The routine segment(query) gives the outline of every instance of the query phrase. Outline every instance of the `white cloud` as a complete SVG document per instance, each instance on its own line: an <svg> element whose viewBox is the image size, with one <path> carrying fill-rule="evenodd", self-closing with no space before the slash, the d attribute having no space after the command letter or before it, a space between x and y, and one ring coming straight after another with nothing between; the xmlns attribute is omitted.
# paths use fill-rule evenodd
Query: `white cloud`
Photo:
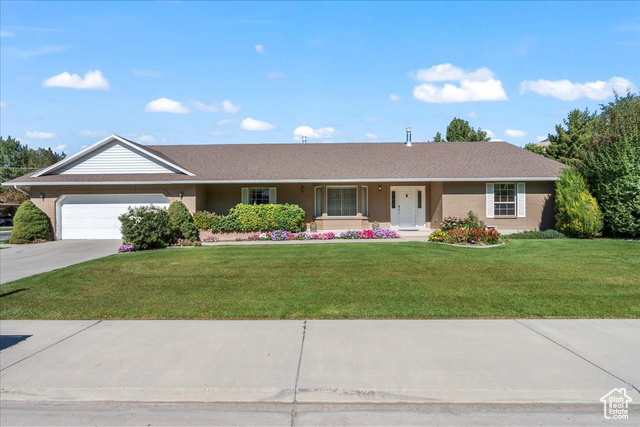
<svg viewBox="0 0 640 427"><path fill-rule="evenodd" d="M52 139L57 137L57 134L50 132L30 131L26 131L26 136L31 139L37 139L41 140L46 139Z"/></svg>
<svg viewBox="0 0 640 427"><path fill-rule="evenodd" d="M62 144L61 145L57 145L54 149L54 151L63 151L66 147L66 145Z"/></svg>
<svg viewBox="0 0 640 427"><path fill-rule="evenodd" d="M3 101L1 102L0 103L0 109L3 110L8 108L8 103L7 103Z"/></svg>
<svg viewBox="0 0 640 427"><path fill-rule="evenodd" d="M632 82L624 78L615 76L606 81L594 81L583 83L572 82L566 79L560 80L549 80L523 81L520 86L520 94L530 91L543 96L554 97L564 101L571 101L585 97L594 100L603 100L613 96L612 88L621 93L625 93L628 87L634 92L636 89Z"/></svg>
<svg viewBox="0 0 640 427"><path fill-rule="evenodd" d="M284 77L284 75L282 72L278 71L271 71L267 76L268 79L279 79Z"/></svg>
<svg viewBox="0 0 640 427"><path fill-rule="evenodd" d="M421 101L429 103L437 103L441 104L446 103L497 101L509 100L499 80L491 79L486 81L461 81L459 87L448 83L441 87L426 83L420 85L415 87L413 93L415 98Z"/></svg>
<svg viewBox="0 0 640 427"><path fill-rule="evenodd" d="M109 133L108 132L103 130L82 130L79 132L80 136L86 137L97 138L105 136Z"/></svg>
<svg viewBox="0 0 640 427"><path fill-rule="evenodd" d="M146 143L150 144L156 142L156 140L153 136L147 135L141 135L137 138L140 143Z"/></svg>
<svg viewBox="0 0 640 427"><path fill-rule="evenodd" d="M536 139L539 141L543 141L547 139L549 137L547 136L536 136Z"/></svg>
<svg viewBox="0 0 640 427"><path fill-rule="evenodd" d="M1 32L0 30L0 37L13 37L14 35L13 33L6 31L2 30Z"/></svg>
<svg viewBox="0 0 640 427"><path fill-rule="evenodd" d="M256 52L260 54L264 54L264 46L259 44L255 46L255 48Z"/></svg>
<svg viewBox="0 0 640 427"><path fill-rule="evenodd" d="M296 128L293 133L294 137L294 140L300 140L301 136L305 136L308 138L315 138L313 139L322 138L331 138L335 132L335 129L331 127L327 127L315 129L308 126L303 125Z"/></svg>
<svg viewBox="0 0 640 427"><path fill-rule="evenodd" d="M375 134L367 132L366 134L365 132L365 136L369 139L370 139L374 140L378 138L377 137Z"/></svg>
<svg viewBox="0 0 640 427"><path fill-rule="evenodd" d="M220 103L216 103L208 105L195 100L191 102L195 108L201 111L210 112L214 113L222 110L228 113L236 113L241 110L241 106L235 105L229 100L225 100Z"/></svg>
<svg viewBox="0 0 640 427"><path fill-rule="evenodd" d="M224 100L222 103L222 107L225 112L230 113L236 113L240 111L242 106L238 105L233 105L233 103L229 100Z"/></svg>
<svg viewBox="0 0 640 427"><path fill-rule="evenodd" d="M242 129L249 131L266 131L271 130L275 128L275 126L267 122L253 119L253 118L248 117L243 119L240 125Z"/></svg>
<svg viewBox="0 0 640 427"><path fill-rule="evenodd" d="M518 138L526 136L526 132L521 130L511 129L506 129L505 132L506 135L510 137L513 137Z"/></svg>
<svg viewBox="0 0 640 427"><path fill-rule="evenodd" d="M400 98L397 94L393 93L388 96L390 97L388 97L391 102L397 102L401 99Z"/></svg>
<svg viewBox="0 0 640 427"><path fill-rule="evenodd" d="M189 109L183 106L180 102L168 99L169 98L158 98L158 99L151 101L146 105L145 110L147 112L164 112L178 114L185 114L189 113Z"/></svg>
<svg viewBox="0 0 640 427"><path fill-rule="evenodd" d="M150 70L145 70L132 68L132 73L136 76L141 77L145 77L158 78L162 76L163 75L159 72Z"/></svg>
<svg viewBox="0 0 640 427"><path fill-rule="evenodd" d="M499 80L495 79L495 74L486 67L480 68L471 72L467 72L451 64L447 63L434 66L427 69L420 69L415 74L416 79L423 82L459 81L459 86L449 83L439 86L429 83L423 83L414 87L413 94L416 99L428 103L449 103L495 101L509 100Z"/></svg>
<svg viewBox="0 0 640 427"><path fill-rule="evenodd" d="M62 87L86 90L109 90L109 84L107 78L106 80L99 69L94 71L88 71L82 79L78 74L71 74L68 72L64 72L48 79L43 82L42 86L47 87Z"/></svg>
<svg viewBox="0 0 640 427"><path fill-rule="evenodd" d="M495 135L491 130L487 129L483 129L484 133L485 131L487 135L492 141L495 137Z"/></svg>
<svg viewBox="0 0 640 427"><path fill-rule="evenodd" d="M466 72L460 68L448 63L436 65L426 69L419 69L415 74L416 80L423 82L452 81L485 81L493 79L495 75L492 71L485 67L480 68L472 72Z"/></svg>
<svg viewBox="0 0 640 427"><path fill-rule="evenodd" d="M217 120L217 125L226 125L230 124L235 121L231 119L223 119L218 121Z"/></svg>
<svg viewBox="0 0 640 427"><path fill-rule="evenodd" d="M475 112L471 111L473 112L468 113L468 117L475 118L477 118L478 117L476 112Z"/></svg>

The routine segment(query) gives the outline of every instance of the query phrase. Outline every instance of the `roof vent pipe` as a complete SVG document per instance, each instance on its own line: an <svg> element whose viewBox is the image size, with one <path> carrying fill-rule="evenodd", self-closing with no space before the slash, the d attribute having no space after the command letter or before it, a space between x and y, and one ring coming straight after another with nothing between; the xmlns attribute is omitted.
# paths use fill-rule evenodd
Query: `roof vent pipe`
<svg viewBox="0 0 640 427"><path fill-rule="evenodd" d="M411 145L412 147L411 140L412 140L411 135L411 127L407 127L406 130L406 140L405 145L410 147Z"/></svg>
<svg viewBox="0 0 640 427"><path fill-rule="evenodd" d="M302 136L302 142L303 144L307 142L307 136Z"/></svg>

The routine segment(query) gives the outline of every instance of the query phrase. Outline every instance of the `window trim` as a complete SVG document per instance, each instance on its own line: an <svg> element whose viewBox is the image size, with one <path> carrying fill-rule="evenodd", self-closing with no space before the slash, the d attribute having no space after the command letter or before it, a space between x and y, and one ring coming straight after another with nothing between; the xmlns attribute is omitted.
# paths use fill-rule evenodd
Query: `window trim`
<svg viewBox="0 0 640 427"><path fill-rule="evenodd" d="M267 204L277 204L277 187L241 187L241 203L246 204L255 204L251 202L251 190L261 189L264 190L268 190L268 200Z"/></svg>
<svg viewBox="0 0 640 427"><path fill-rule="evenodd" d="M323 187L321 186L315 186L314 189L314 217L319 218L317 217L321 217L323 213L323 209L325 205L324 201L324 197ZM320 212L318 212L318 200L320 204ZM320 196L318 199L318 190L320 190Z"/></svg>
<svg viewBox="0 0 640 427"><path fill-rule="evenodd" d="M369 186L361 186L361 197L360 204L357 206L360 206L360 214L364 217L368 217L369 211L368 187Z"/></svg>
<svg viewBox="0 0 640 427"><path fill-rule="evenodd" d="M326 207L326 211L327 217L334 218L354 218L358 217L359 198L358 191L358 185L340 185L338 186L326 186L325 199ZM329 191L331 189L336 189L339 188L348 188L355 189L356 196L355 207L356 215L350 216L352 215L330 215L329 212L329 203L328 205Z"/></svg>
<svg viewBox="0 0 640 427"><path fill-rule="evenodd" d="M500 182L486 183L486 187L485 191L486 197L486 217L489 218L505 219L522 218L526 217L526 182L510 182ZM508 202L496 201L495 193L498 185L513 185L514 197L514 202ZM496 203L510 204L514 204L514 213L507 215L496 215Z"/></svg>

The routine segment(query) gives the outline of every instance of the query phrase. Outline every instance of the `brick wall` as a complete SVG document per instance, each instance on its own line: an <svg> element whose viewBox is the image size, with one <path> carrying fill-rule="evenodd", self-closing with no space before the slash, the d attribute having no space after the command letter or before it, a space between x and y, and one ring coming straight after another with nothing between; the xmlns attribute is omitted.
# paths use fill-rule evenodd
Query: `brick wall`
<svg viewBox="0 0 640 427"><path fill-rule="evenodd" d="M488 226L494 226L500 230L535 230L553 228L555 223L553 209L554 201L553 197L554 191L554 182L526 182L526 218L486 218L486 182L447 182L443 185L442 208L442 217L455 216L466 216L469 210L474 211Z"/></svg>

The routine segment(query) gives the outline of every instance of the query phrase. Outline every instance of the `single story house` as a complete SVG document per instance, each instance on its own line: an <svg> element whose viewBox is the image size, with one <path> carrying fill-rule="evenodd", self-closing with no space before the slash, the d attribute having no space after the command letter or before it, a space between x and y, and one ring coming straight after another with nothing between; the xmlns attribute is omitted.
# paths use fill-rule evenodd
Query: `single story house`
<svg viewBox="0 0 640 427"><path fill-rule="evenodd" d="M505 142L407 143L348 143L189 145L142 145L116 135L112 135L49 167L4 183L28 191L32 201L50 217L57 239L120 238L118 216L130 206L147 205L168 206L173 200L181 200L192 213L199 209L225 215L237 203L294 203L305 209L307 224L315 220L319 230L365 229L377 221L381 226L399 229L436 229L447 216L464 216L472 209L489 225L501 230L547 229L554 226L554 183L563 168L562 164Z"/></svg>

